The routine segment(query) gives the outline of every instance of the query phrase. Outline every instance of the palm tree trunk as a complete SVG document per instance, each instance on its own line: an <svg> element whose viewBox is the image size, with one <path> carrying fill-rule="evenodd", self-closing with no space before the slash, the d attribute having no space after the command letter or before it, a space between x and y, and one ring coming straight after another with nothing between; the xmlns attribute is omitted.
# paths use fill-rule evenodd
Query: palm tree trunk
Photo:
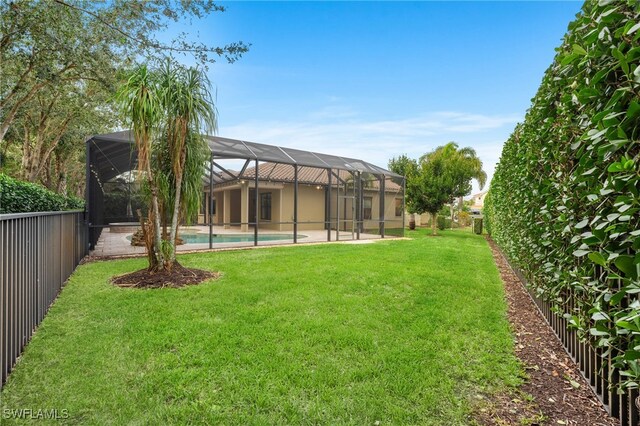
<svg viewBox="0 0 640 426"><path fill-rule="evenodd" d="M182 186L186 156L186 149L185 145L187 134L186 120L180 123L180 129L176 139L175 143L179 144L179 150L178 167L174 168L175 178L175 194L172 218L169 241L171 251L169 255L169 259L164 259L168 270L171 270L176 260L176 240L182 194Z"/></svg>
<svg viewBox="0 0 640 426"><path fill-rule="evenodd" d="M158 201L157 189L153 180L150 166L148 166L147 171L148 181L151 193L152 203L152 213L149 221L153 224L152 230L153 232L153 245L152 243L153 254L150 258L149 271L158 271L164 264L164 256L162 250L161 228Z"/></svg>
<svg viewBox="0 0 640 426"><path fill-rule="evenodd" d="M175 176L176 181L175 186L175 196L171 227L170 231L169 242L171 249L170 257L164 261L167 265L167 269L171 270L176 259L176 248L175 248L179 214L181 197L181 192L183 173L181 173ZM184 157L184 153L182 156Z"/></svg>

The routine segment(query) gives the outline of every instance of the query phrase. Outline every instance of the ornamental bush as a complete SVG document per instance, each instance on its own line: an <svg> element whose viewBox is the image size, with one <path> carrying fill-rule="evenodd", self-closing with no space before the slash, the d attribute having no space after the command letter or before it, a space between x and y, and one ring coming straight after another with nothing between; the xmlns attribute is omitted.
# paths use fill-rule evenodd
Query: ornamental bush
<svg viewBox="0 0 640 426"><path fill-rule="evenodd" d="M437 219L437 226L439 230L443 230L448 228L452 228L451 223L451 219L447 217L438 214Z"/></svg>
<svg viewBox="0 0 640 426"><path fill-rule="evenodd" d="M624 380L622 386L637 387L640 379L640 254L640 158L640 16L637 3L605 0L598 2L587 1L569 29L553 63L547 71L523 123L518 125L504 146L492 183L485 213L491 235L514 264L521 269L536 292L551 302L585 338L611 355ZM574 307L569 309L568 298L574 298Z"/></svg>
<svg viewBox="0 0 640 426"><path fill-rule="evenodd" d="M79 209L84 209L84 200L76 197L66 197L51 191L39 185L17 180L4 174L0 174L0 214L30 212L55 211Z"/></svg>

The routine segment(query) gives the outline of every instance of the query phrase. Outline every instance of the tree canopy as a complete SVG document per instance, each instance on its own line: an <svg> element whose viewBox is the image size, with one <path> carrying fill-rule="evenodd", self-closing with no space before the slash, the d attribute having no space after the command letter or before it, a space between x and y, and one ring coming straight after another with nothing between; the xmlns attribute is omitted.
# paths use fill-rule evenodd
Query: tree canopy
<svg viewBox="0 0 640 426"><path fill-rule="evenodd" d="M0 166L4 171L30 181L45 183L49 188L67 191L67 180L73 180L70 190L79 194L84 183L82 161L83 141L89 135L112 130L120 125L112 97L124 70L134 68L137 62L163 60L166 55L189 57L205 67L221 58L234 63L249 47L240 41L218 46L196 41L187 34L181 34L169 43L161 43L157 37L169 24L202 17L214 12L221 12L225 9L209 0L174 1L170 0L136 0L101 2L70 0L15 0L0 2L0 59L3 77L0 81Z"/></svg>
<svg viewBox="0 0 640 426"><path fill-rule="evenodd" d="M389 169L396 173L406 175L406 203L408 212L420 214L427 213L431 214L433 234L437 233L435 217L445 204L452 201L457 197L468 195L471 190L471 181L476 178L482 188L486 180L486 174L482 169L482 163L473 149L468 147L460 149L456 143L450 142L422 156L418 161L402 155L389 161Z"/></svg>

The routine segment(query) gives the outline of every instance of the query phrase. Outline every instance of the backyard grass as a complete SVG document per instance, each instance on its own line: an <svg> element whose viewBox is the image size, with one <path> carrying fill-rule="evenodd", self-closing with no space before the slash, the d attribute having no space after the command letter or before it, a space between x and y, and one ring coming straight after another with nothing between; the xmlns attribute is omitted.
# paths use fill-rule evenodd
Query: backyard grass
<svg viewBox="0 0 640 426"><path fill-rule="evenodd" d="M183 255L179 261L186 266L223 272L222 279L182 289L141 290L117 288L108 283L109 277L144 267L144 259L95 262L79 267L35 335L1 393L1 412L14 409L48 409L67 410L66 424L322 424L386 425L395 424L447 425L468 424L472 404L479 394L488 394L518 383L521 372L514 355L500 279L486 240L467 231L442 231L441 237L425 237L424 229L407 233L417 238L366 244L333 244ZM3 423L21 422L4 418Z"/></svg>

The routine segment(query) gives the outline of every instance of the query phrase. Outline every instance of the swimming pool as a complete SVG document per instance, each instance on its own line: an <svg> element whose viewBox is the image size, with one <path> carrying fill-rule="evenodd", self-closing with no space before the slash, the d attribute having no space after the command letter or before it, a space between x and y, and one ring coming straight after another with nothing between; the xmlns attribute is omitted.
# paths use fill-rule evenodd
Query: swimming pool
<svg viewBox="0 0 640 426"><path fill-rule="evenodd" d="M254 242L254 234L213 234L212 243L248 242ZM209 234L201 233L181 233L180 237L184 240L186 244L209 244ZM274 241L289 240L293 241L293 234L258 234L258 241ZM302 239L308 237L305 235L298 234L298 239ZM131 235L126 238L131 241Z"/></svg>

